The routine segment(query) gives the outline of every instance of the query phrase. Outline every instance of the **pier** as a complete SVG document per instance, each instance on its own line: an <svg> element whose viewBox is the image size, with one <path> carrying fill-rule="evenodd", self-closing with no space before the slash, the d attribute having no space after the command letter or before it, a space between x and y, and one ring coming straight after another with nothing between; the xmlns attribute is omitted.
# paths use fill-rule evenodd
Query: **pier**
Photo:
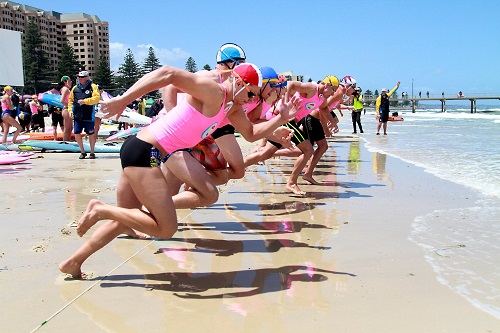
<svg viewBox="0 0 500 333"><path fill-rule="evenodd" d="M482 96L478 95L478 96L462 97L454 96L450 96L432 97L434 96L426 97L401 97L393 98L393 96L389 97L391 102L395 101L402 102L410 101L411 103L413 114L415 111L419 100L420 101L441 101L441 111L446 113L446 101L460 101L469 100L471 113L476 113L476 100L500 100L500 96ZM375 103L377 97L364 97L364 103L370 102Z"/></svg>

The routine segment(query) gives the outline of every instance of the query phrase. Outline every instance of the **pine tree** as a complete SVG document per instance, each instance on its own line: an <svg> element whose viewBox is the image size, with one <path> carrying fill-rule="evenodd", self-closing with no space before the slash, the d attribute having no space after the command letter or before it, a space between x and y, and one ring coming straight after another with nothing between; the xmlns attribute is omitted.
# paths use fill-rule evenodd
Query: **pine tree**
<svg viewBox="0 0 500 333"><path fill-rule="evenodd" d="M98 66L93 80L96 84L100 85L105 89L103 90L111 91L115 90L113 75L112 71L110 70L110 66L108 61L105 55L101 53Z"/></svg>
<svg viewBox="0 0 500 333"><path fill-rule="evenodd" d="M186 63L185 68L188 71L194 73L198 71L196 63L192 57L189 57Z"/></svg>
<svg viewBox="0 0 500 333"><path fill-rule="evenodd" d="M148 55L143 64L143 73L146 74L155 70L161 67L161 64L159 60L156 56L153 47L149 47L149 50Z"/></svg>
<svg viewBox="0 0 500 333"><path fill-rule="evenodd" d="M124 59L124 63L121 65L119 67L120 76L116 80L117 86L123 89L128 89L140 78L141 72L139 64L135 60L132 52L129 47L126 52Z"/></svg>
<svg viewBox="0 0 500 333"><path fill-rule="evenodd" d="M23 52L23 63L25 78L25 91L39 92L50 88L50 73L48 56L42 48L43 41L34 17L30 17L28 23L25 36Z"/></svg>
<svg viewBox="0 0 500 333"><path fill-rule="evenodd" d="M60 59L58 63L57 71L54 80L56 82L58 82L62 76L70 76L74 81L74 78L81 69L82 71L82 64L78 61L78 57L75 55L73 47L68 43L64 43L62 47Z"/></svg>
<svg viewBox="0 0 500 333"><path fill-rule="evenodd" d="M210 71L211 69L211 67L207 64L202 68L205 70Z"/></svg>

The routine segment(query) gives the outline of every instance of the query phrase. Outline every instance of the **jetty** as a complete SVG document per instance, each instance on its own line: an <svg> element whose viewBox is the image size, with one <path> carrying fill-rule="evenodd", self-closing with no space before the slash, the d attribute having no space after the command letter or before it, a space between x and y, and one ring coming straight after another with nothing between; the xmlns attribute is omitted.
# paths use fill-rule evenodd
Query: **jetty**
<svg viewBox="0 0 500 333"><path fill-rule="evenodd" d="M404 102L409 101L412 107L412 111L414 114L419 101L441 101L441 111L446 113L446 101L460 101L469 100L471 113L476 113L476 100L500 100L500 96L496 95L489 95L463 96L448 96L444 95L437 97L438 96L422 97L395 97L394 95L390 97L390 101L396 101L404 103ZM377 96L364 96L364 103L375 103Z"/></svg>

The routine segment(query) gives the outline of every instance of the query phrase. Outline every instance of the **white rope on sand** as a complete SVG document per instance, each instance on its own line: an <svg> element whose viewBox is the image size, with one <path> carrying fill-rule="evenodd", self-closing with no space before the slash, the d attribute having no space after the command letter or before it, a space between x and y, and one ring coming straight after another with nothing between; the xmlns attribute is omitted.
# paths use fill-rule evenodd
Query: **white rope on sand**
<svg viewBox="0 0 500 333"><path fill-rule="evenodd" d="M92 289L99 283L105 279L116 270L125 264L142 251L158 239L155 238L149 242L144 246L124 261L110 271L104 276L102 277L87 288L62 307L52 315L42 322L41 324L31 331L31 333L38 331L42 327L68 307L78 299L86 293ZM182 222L185 219L190 216L200 208L197 208L191 211L191 212L178 222ZM223 192L227 191L227 189L233 184L230 184Z"/></svg>
<svg viewBox="0 0 500 333"><path fill-rule="evenodd" d="M41 323L41 324L31 331L31 333L38 331L40 328L46 324L60 313L69 306L82 296L89 291L99 283L105 279L116 270L125 264L151 244L157 240L156 238L148 243L143 247L124 261L114 268L104 276L87 288L62 307L52 315ZM220 190L220 194L221 193L227 192L230 187L236 183L235 180L229 180L224 189ZM192 210L191 212L178 222L182 222L185 219L190 216L200 208L198 207Z"/></svg>

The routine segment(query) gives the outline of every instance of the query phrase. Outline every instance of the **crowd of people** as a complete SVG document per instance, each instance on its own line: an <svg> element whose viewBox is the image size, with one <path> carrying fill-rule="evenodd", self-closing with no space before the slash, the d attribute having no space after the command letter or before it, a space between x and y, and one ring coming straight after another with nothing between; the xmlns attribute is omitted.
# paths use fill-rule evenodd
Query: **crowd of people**
<svg viewBox="0 0 500 333"><path fill-rule="evenodd" d="M77 251L59 265L59 270L76 278L84 277L80 268L89 257L121 234L137 237L148 236L169 239L177 230L176 209L195 208L216 203L219 195L217 186L233 179L244 178L246 167L276 156L290 156L295 158L294 166L285 186L286 190L295 195L307 194L299 186L299 177L311 184L320 184L314 177L314 170L328 148L327 139L339 131L336 111L342 116L342 109L351 110L354 133L357 125L363 134L360 117L364 106L361 92L354 77L346 76L340 79L330 73L320 82L307 82L289 81L270 66L259 67L248 62L243 48L233 43L221 45L216 55L216 65L214 70L193 73L174 67L164 66L143 76L132 87L111 99L101 100L98 87L90 80L88 72L80 72L77 77L78 83L71 89L71 78L61 77L61 96L64 106L61 116L65 134L68 129L67 117L73 118L72 130L82 150L81 159L87 156L81 145L81 134L84 130L90 137L91 148L90 159L95 157L92 145L95 141L95 116L94 105L100 104L100 110L108 117L119 117L128 105L145 114L143 96L161 89L164 106L158 99L148 112L157 119L137 134L126 139L121 148L120 157L122 170L117 190L117 206L111 205L95 199L90 201L77 226L77 235L82 236L99 221L105 221ZM235 137L236 132L249 142L262 141L245 159ZM381 114L380 123L385 124L388 105L383 96L379 107ZM12 123L7 112L4 122Z"/></svg>

